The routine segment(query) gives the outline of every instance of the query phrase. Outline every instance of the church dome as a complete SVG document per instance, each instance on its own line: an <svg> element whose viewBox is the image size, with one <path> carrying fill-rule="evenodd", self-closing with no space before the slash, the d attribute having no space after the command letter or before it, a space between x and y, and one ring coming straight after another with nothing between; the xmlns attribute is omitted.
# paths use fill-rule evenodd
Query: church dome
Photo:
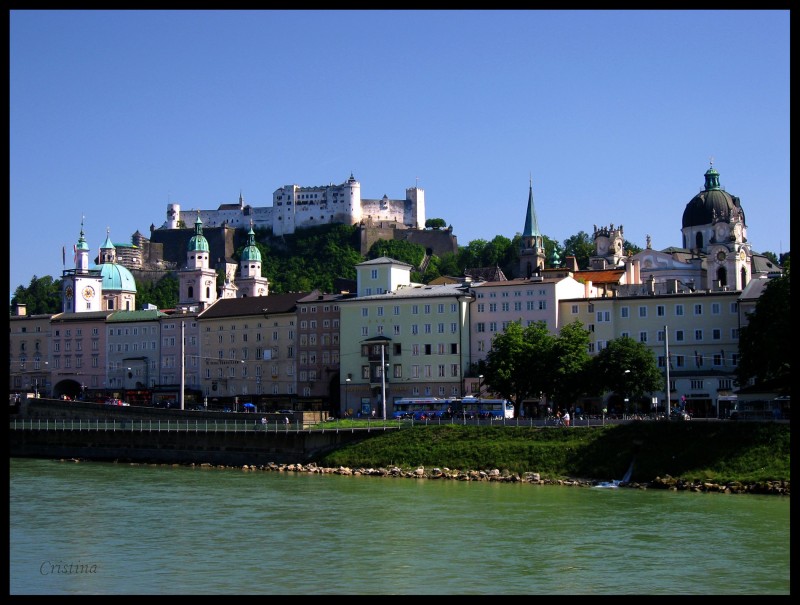
<svg viewBox="0 0 800 605"><path fill-rule="evenodd" d="M102 287L104 292L119 291L136 292L136 287L134 278L130 271L122 265L115 263L106 263L99 265L102 278Z"/></svg>
<svg viewBox="0 0 800 605"><path fill-rule="evenodd" d="M682 228L709 225L719 221L729 221L734 218L744 222L744 213L738 197L730 195L719 186L719 173L711 167L705 174L705 188L688 203L684 211L682 221Z"/></svg>
<svg viewBox="0 0 800 605"><path fill-rule="evenodd" d="M251 225L248 235L249 239L248 245L243 248L241 258L242 262L261 262L262 258L259 250L255 243L255 235Z"/></svg>
<svg viewBox="0 0 800 605"><path fill-rule="evenodd" d="M207 239L202 234L202 222L198 214L195 224L195 235L189 240L188 247L188 251L194 251L209 252L210 248Z"/></svg>

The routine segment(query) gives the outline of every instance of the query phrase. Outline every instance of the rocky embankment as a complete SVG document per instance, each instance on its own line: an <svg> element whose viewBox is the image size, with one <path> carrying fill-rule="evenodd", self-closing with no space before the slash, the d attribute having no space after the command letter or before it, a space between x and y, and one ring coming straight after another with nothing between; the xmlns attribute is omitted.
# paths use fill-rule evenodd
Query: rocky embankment
<svg viewBox="0 0 800 605"><path fill-rule="evenodd" d="M324 467L311 463L305 465L297 463L289 464L244 465L240 467L204 464L174 465L205 468L238 469L245 471L267 471L272 472L334 474L341 475L440 480L473 481L486 481L586 487L593 487L602 483L598 481L589 479L556 479L542 478L538 472L528 472L521 474L502 472L498 469L461 471L435 467L429 470L421 466L414 469L404 470L395 466L388 468L374 468ZM751 483L731 482L722 484L711 482L696 481L690 482L668 476L656 478L648 483L633 482L617 484L622 488L651 489L666 489L680 491L739 494L790 495L790 481L767 481Z"/></svg>

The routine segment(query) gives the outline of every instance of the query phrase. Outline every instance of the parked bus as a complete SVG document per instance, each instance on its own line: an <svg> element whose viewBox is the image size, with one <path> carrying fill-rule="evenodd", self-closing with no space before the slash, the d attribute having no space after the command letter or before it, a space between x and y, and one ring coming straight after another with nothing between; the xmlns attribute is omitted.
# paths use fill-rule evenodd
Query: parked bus
<svg viewBox="0 0 800 605"><path fill-rule="evenodd" d="M456 414L462 414L469 418L514 418L514 406L512 402L504 399L492 399L469 397L464 397L459 403Z"/></svg>
<svg viewBox="0 0 800 605"><path fill-rule="evenodd" d="M395 407L391 418L398 419L409 419L422 420L434 418L448 417L451 413L455 402L460 400L436 398L437 397L428 397L424 398L402 398L394 401L393 406Z"/></svg>

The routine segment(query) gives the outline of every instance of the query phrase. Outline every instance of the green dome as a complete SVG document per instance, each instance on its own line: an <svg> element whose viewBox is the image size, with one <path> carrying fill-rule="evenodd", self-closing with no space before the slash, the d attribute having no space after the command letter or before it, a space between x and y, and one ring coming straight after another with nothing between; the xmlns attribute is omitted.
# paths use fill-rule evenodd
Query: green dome
<svg viewBox="0 0 800 605"><path fill-rule="evenodd" d="M188 251L196 251L209 252L210 250L207 239L202 234L202 222L198 214L195 224L195 235L189 240Z"/></svg>
<svg viewBox="0 0 800 605"><path fill-rule="evenodd" d="M256 262L261 262L262 258L259 250L255 244L254 233L252 225L248 234L249 238L248 245L244 247L241 257L241 261Z"/></svg>
<svg viewBox="0 0 800 605"><path fill-rule="evenodd" d="M104 292L117 291L137 292L134 278L130 271L122 265L114 263L106 263L99 266L102 278L102 287Z"/></svg>

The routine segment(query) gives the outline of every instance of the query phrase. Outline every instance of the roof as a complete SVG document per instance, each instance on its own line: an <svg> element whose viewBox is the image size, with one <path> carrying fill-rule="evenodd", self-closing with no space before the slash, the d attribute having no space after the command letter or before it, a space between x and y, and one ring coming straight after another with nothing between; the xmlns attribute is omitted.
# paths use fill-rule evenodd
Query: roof
<svg viewBox="0 0 800 605"><path fill-rule="evenodd" d="M265 317L272 314L290 313L296 311L297 301L308 296L309 292L302 293L272 294L265 296L223 299L219 299L207 309L198 315L199 319L213 319L226 317L249 316L260 316Z"/></svg>
<svg viewBox="0 0 800 605"><path fill-rule="evenodd" d="M453 296L470 296L469 289L460 284L446 284L436 285L414 284L400 286L395 290L387 293L351 298L344 298L340 300L341 303L350 302L357 302L375 300L395 300L401 298L409 299L412 298L427 298Z"/></svg>
<svg viewBox="0 0 800 605"><path fill-rule="evenodd" d="M149 310L119 311L115 311L107 318L106 322L124 322L147 321L151 321L158 320L159 318L168 316L168 314L161 311L148 309Z"/></svg>
<svg viewBox="0 0 800 605"><path fill-rule="evenodd" d="M412 265L384 256L371 260L365 261L356 265L357 266L379 265L390 264L414 269Z"/></svg>

